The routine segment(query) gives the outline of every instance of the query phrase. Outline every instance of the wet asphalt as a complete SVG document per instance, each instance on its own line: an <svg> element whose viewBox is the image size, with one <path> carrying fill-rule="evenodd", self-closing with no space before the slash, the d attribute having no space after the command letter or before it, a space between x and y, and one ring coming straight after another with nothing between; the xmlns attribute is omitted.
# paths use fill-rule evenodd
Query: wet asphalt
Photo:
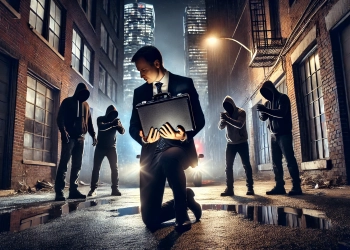
<svg viewBox="0 0 350 250"><path fill-rule="evenodd" d="M121 188L122 197L110 197L110 189L107 185L99 187L97 196L83 201L69 200L65 202L54 202L54 192L40 192L33 194L24 194L7 197L0 197L0 249L187 249L350 249L350 186L344 186L331 189L315 189L304 186L304 195L292 197L284 196L266 196L265 192L273 187L273 181L255 181L255 196L245 196L246 189L244 181L236 181L235 186L235 196L229 197L220 197L220 193L224 190L224 185L219 183L206 183L201 187L192 187L196 194L195 199L202 205L203 215L200 221L196 223L193 214L189 210L189 215L193 222L191 230L181 233L174 230L174 221L166 222L158 231L150 231L144 226L139 213L139 188ZM164 201L170 199L172 195L170 189L166 187ZM86 194L89 189L85 186L79 189ZM287 192L291 185L286 185Z"/></svg>

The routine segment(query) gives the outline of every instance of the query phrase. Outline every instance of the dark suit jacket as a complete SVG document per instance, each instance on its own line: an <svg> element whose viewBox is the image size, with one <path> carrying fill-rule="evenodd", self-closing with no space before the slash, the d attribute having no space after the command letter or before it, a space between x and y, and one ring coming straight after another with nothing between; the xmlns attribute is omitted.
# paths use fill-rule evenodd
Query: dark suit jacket
<svg viewBox="0 0 350 250"><path fill-rule="evenodd" d="M169 80L168 91L173 97L180 93L185 94L185 93L189 94L196 127L194 131L190 131L186 132L187 136L187 140L183 142L176 140L166 140L167 144L184 149L187 154L186 165L184 168L190 166L194 167L198 165L198 159L196 149L194 144L193 137L204 127L205 123L204 115L199 102L198 95L191 78L175 75L169 72ZM152 100L153 94L153 84L148 84L147 82L134 90L133 105L132 115L131 116L129 132L132 138L138 142L142 146L140 164L143 166L151 163L157 143L143 143L139 135L139 131L141 130L141 124L138 113L135 106L143 101L148 101Z"/></svg>

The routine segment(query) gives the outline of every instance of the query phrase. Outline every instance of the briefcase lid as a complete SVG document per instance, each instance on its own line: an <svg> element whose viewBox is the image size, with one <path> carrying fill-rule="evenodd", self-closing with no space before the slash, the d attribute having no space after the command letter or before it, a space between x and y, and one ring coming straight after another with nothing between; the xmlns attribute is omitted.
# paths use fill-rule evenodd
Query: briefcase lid
<svg viewBox="0 0 350 250"><path fill-rule="evenodd" d="M135 105L138 112L144 134L148 134L151 127L159 129L161 126L167 122L177 131L177 126L181 125L186 131L193 131L195 128L195 124L193 116L190 98L188 94L180 94L177 96L154 101L145 102Z"/></svg>

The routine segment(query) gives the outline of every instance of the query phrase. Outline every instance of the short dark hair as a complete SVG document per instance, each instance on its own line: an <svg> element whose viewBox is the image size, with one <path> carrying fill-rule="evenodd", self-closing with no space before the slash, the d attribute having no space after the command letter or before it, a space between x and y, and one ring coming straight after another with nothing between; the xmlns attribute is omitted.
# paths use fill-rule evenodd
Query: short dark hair
<svg viewBox="0 0 350 250"><path fill-rule="evenodd" d="M161 53L160 52L156 47L152 46L145 46L141 48L134 54L134 55L131 60L131 62L135 62L141 58L145 59L151 66L156 60L159 60L161 66L163 66L163 62Z"/></svg>

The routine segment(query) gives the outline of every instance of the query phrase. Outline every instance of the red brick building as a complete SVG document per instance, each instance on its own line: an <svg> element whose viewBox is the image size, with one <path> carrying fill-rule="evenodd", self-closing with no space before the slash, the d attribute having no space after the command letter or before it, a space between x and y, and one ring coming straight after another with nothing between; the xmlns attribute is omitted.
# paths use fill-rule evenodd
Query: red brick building
<svg viewBox="0 0 350 250"><path fill-rule="evenodd" d="M83 81L88 87L91 94L88 100L92 113L94 124L97 117L104 114L106 107L111 104L117 105L122 96L123 14L123 1L97 0L0 0L0 189L19 189L24 186L34 186L37 180L53 181L60 154L60 138L56 123L57 112L61 101L65 98L72 95L78 83ZM92 167L93 148L91 144L91 139L87 135L83 160L82 178L88 180Z"/></svg>
<svg viewBox="0 0 350 250"><path fill-rule="evenodd" d="M208 17L208 34L234 39L247 46L252 55L235 41L219 40L218 47L208 49L208 63L209 95L210 106L215 107L219 112L222 100L226 94L233 97L237 105L247 110L251 161L257 173L269 173L272 168L269 144L269 133L265 124L257 118L256 105L265 101L258 91L265 80L271 80L281 92L287 93L291 101L292 109L294 148L299 167L304 175L313 177L318 176L335 181L346 180L350 182L349 128L350 102L350 63L349 59L350 43L350 5L348 0L317 0L313 1L299 0L253 0L223 1L228 6L218 7L215 0L206 1ZM225 89L223 94L213 97L211 89ZM211 119L218 122L218 114L214 112ZM213 138L224 136L213 130ZM220 16L221 22L217 21L216 16ZM224 151L219 153L224 157Z"/></svg>

